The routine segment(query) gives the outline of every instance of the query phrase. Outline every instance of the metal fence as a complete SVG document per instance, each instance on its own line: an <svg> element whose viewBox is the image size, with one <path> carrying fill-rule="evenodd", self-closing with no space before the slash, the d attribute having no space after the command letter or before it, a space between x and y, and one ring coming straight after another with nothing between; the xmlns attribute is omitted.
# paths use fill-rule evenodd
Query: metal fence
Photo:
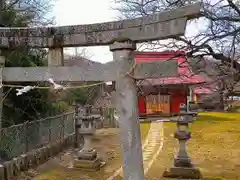
<svg viewBox="0 0 240 180"><path fill-rule="evenodd" d="M33 149L39 148L45 145L64 138L66 136L74 132L74 112L67 113L39 120L16 125L6 128L2 129L1 133L0 146L0 151L5 152L8 158L12 158L18 156L23 153L25 153Z"/></svg>
<svg viewBox="0 0 240 180"><path fill-rule="evenodd" d="M8 159L12 159L11 158L19 156L19 155L41 147L59 140L61 140L68 135L74 133L75 126L74 117L74 112L71 112L35 121L22 123L23 124L14 125L7 128L3 128L1 132L0 147L0 151L6 153ZM97 124L97 128L118 128L118 124L114 118L114 107L107 107L103 109L103 121ZM1 153L0 156L1 158Z"/></svg>

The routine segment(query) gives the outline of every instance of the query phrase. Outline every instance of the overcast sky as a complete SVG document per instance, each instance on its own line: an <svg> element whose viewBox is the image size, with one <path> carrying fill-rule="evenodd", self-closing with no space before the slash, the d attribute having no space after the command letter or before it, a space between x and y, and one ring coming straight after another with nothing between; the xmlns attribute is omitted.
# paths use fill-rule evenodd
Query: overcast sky
<svg viewBox="0 0 240 180"><path fill-rule="evenodd" d="M103 22L109 21L116 20L117 14L115 11L111 10L113 6L112 1L113 0L57 0L57 1L53 10L57 25L70 25L87 24ZM91 47L87 48L88 52L89 58L95 61L104 62L102 63L112 60L112 54L109 50L109 49L108 45L104 47ZM66 52L70 52L68 51L66 50Z"/></svg>

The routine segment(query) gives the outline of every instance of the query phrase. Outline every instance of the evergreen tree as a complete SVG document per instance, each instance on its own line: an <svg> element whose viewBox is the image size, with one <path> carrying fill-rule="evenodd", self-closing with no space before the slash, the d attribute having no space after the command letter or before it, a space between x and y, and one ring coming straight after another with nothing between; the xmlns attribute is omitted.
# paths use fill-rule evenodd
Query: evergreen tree
<svg viewBox="0 0 240 180"><path fill-rule="evenodd" d="M41 118L51 114L51 111L55 110L52 104L54 101L54 99L49 99L49 91L44 89L38 89L32 90L27 93L20 96L16 96L16 88L4 87L3 91L6 97L3 103L3 127L9 126L9 125L21 123L27 120L33 120ZM39 0L8 0L3 1L2 10L0 13L1 19L1 26L12 27L23 27L35 25L43 25L47 24L52 23L52 19L47 19L45 18L50 9L49 9L51 1ZM46 50L42 49L31 49L27 47L20 47L14 50L6 49L1 52L6 58L5 67L16 67L43 66L46 56ZM36 83L26 83L23 82L19 83L13 83L20 85L36 85ZM39 82L37 84L45 85Z"/></svg>

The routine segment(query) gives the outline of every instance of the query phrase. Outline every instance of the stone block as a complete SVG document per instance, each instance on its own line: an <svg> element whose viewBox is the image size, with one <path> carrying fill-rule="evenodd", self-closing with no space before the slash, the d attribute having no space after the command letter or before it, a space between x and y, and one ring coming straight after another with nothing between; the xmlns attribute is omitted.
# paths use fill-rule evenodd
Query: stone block
<svg viewBox="0 0 240 180"><path fill-rule="evenodd" d="M27 155L26 159L26 163L27 169L32 168L34 168L36 164L36 160L35 153L34 151L31 151L26 154Z"/></svg>
<svg viewBox="0 0 240 180"><path fill-rule="evenodd" d="M21 154L23 155L20 155L21 160L20 167L21 171L24 171L28 169L27 159L27 155L25 154Z"/></svg>
<svg viewBox="0 0 240 180"><path fill-rule="evenodd" d="M22 158L20 157L22 156L14 158L13 158L12 162L13 160L13 164L14 170L13 168L14 174L15 176L19 175L22 170L21 166L22 166L23 163L24 165L24 159Z"/></svg>
<svg viewBox="0 0 240 180"><path fill-rule="evenodd" d="M94 171L100 170L101 164L100 159L98 158L93 159L95 160L88 160L78 159L79 158L75 159L73 164L74 168L81 169L85 170Z"/></svg>
<svg viewBox="0 0 240 180"><path fill-rule="evenodd" d="M40 153L40 164L41 164L47 161L48 159L47 152L47 148L45 147L43 147L39 149Z"/></svg>
<svg viewBox="0 0 240 180"><path fill-rule="evenodd" d="M40 149L36 149L35 152L36 166L41 165L39 164L43 163L42 158L42 152L41 147Z"/></svg>
<svg viewBox="0 0 240 180"><path fill-rule="evenodd" d="M92 149L88 151L86 150L81 150L78 154L78 159L81 160L79 159L86 160L93 160L97 158L97 154L96 150Z"/></svg>
<svg viewBox="0 0 240 180"><path fill-rule="evenodd" d="M46 147L46 155L48 158L52 156L51 151L51 147L52 146L48 145Z"/></svg>
<svg viewBox="0 0 240 180"><path fill-rule="evenodd" d="M185 179L201 179L202 176L199 169L195 168L191 168L177 167L174 167L170 168L170 170L166 171L164 171L163 176L163 177Z"/></svg>
<svg viewBox="0 0 240 180"><path fill-rule="evenodd" d="M59 142L55 142L53 145L53 153L55 157L58 153L60 151L58 150L59 146Z"/></svg>
<svg viewBox="0 0 240 180"><path fill-rule="evenodd" d="M3 164L5 171L5 175L6 179L10 179L14 177L14 170L13 161L8 161L4 162L4 166Z"/></svg>
<svg viewBox="0 0 240 180"><path fill-rule="evenodd" d="M182 157L176 156L174 159L174 167L183 167L188 168L192 168L195 166L191 163L191 159L188 157Z"/></svg>
<svg viewBox="0 0 240 180"><path fill-rule="evenodd" d="M0 164L0 180L5 180L4 170L4 166Z"/></svg>
<svg viewBox="0 0 240 180"><path fill-rule="evenodd" d="M57 144L56 143L52 143L51 146L51 157L55 156L57 153Z"/></svg>

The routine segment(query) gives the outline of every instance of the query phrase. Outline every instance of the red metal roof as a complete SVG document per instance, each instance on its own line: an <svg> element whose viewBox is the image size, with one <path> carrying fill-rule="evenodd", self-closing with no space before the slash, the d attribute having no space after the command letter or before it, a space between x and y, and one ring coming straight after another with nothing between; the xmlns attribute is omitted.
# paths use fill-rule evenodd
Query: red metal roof
<svg viewBox="0 0 240 180"><path fill-rule="evenodd" d="M193 90L194 94L210 94L214 92L212 89L205 87L195 87Z"/></svg>
<svg viewBox="0 0 240 180"><path fill-rule="evenodd" d="M197 74L191 73L193 72L189 69L189 65L187 61L184 56L184 51L170 51L168 52L136 52L135 55L135 61L138 62L143 62L160 61L169 60L178 62L178 75L179 76L158 78L146 79L141 82L140 85L169 85L186 84L190 85L191 84L198 84L206 82L211 80Z"/></svg>

